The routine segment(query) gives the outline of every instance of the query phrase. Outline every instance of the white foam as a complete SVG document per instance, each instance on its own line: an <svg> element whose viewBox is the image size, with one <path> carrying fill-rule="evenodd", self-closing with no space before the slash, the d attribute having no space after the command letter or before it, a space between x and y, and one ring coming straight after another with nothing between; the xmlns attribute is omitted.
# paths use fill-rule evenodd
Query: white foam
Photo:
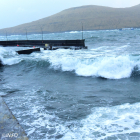
<svg viewBox="0 0 140 140"><path fill-rule="evenodd" d="M51 64L51 68L64 71L74 71L76 75L81 76L104 77L102 78L114 79L129 78L135 66L139 67L140 69L140 57L139 55L135 56L131 55L127 55L123 54L119 56L114 53L118 48L123 49L127 47L128 46L117 47L119 48L114 47L102 46L103 47L96 48L93 50L84 51L82 50L77 51L60 49L61 50L51 51L47 50L45 51L41 51L41 53L33 53L29 56L25 55L17 55L13 54L13 57L7 58L2 59L3 63L7 65L12 65L18 63L22 60L27 60L29 59L35 61L40 61L44 60L50 63ZM106 51L104 50L108 50L111 52Z"/></svg>
<svg viewBox="0 0 140 140"><path fill-rule="evenodd" d="M21 60L22 59L16 58L6 58L2 60L3 64L6 65L11 65L19 63Z"/></svg>
<svg viewBox="0 0 140 140"><path fill-rule="evenodd" d="M113 139L118 138L119 140L119 135L122 135L129 139L132 136L129 136L129 134L137 132L138 134L140 131L140 113L139 106L140 108L140 103L136 103L138 104L129 105L131 104L126 104L118 106L112 107L94 107L92 111L93 113L87 117L88 118L82 120L79 122L79 126L76 126L76 125L67 132L63 138L63 139L67 139L72 140L70 139L78 140L76 139L83 140L88 140L99 139L97 140L105 139L109 138L109 137ZM137 138L139 137L135 136L133 137Z"/></svg>
<svg viewBox="0 0 140 140"><path fill-rule="evenodd" d="M41 51L41 53L34 53L28 56L26 55L20 55L20 56L15 54L10 51L10 53L5 52L5 50L1 49L1 58L2 62L6 65L11 65L19 63L21 60L25 60L29 59L34 61L41 61L42 59L49 62L51 64L51 68L56 69L60 69L63 71L73 71L79 76L84 76L101 77L109 79L114 79L129 78L135 66L139 67L140 69L140 57L138 54L137 56L121 54L122 55L115 54L115 52L118 53L118 48L121 52L124 48L130 47L126 45L126 46L118 47L114 47L114 46L110 47L106 46L101 46L101 47L86 51L80 50L79 51L69 50L59 49L61 50L51 51L47 50L45 51ZM4 54L8 55L4 57L3 58Z"/></svg>
<svg viewBox="0 0 140 140"><path fill-rule="evenodd" d="M29 130L27 135L29 136L30 135L34 132L35 132L35 128L33 128Z"/></svg>
<svg viewBox="0 0 140 140"><path fill-rule="evenodd" d="M82 31L70 31L72 32L68 32L71 33L80 33Z"/></svg>
<svg viewBox="0 0 140 140"><path fill-rule="evenodd" d="M12 106L12 104L11 100L7 101L9 105L11 108L13 107L13 112L17 117L21 124L26 128L25 130L31 140L42 138L43 139L55 139L56 136L61 135L63 136L59 139L62 140L94 140L98 139L99 140L111 138L114 139L117 137L119 140L119 136L122 135L127 139L133 138L130 135L136 132L140 134L140 103L130 104L126 104L110 107L96 107L92 108L91 113L90 115L83 119L82 120L64 121L60 119L55 114L51 114L47 112L46 108L40 101L44 101L44 97L43 94L45 93L40 93L39 98L40 99L36 99L36 95L34 94L39 94L34 91L30 92L32 93L27 92L23 98L19 96L13 97L11 98L18 102L15 106ZM137 134L136 136L132 136L136 138L137 138ZM23 107L24 106L24 110L21 110ZM45 105L48 105L47 101Z"/></svg>
<svg viewBox="0 0 140 140"><path fill-rule="evenodd" d="M3 55L6 51L3 47L0 47L0 55Z"/></svg>
<svg viewBox="0 0 140 140"><path fill-rule="evenodd" d="M59 56L56 54L49 58L51 65L54 69L60 69L60 67L62 71L75 71L76 74L80 76L87 76L102 77L110 79L117 79L126 78L130 77L132 72L134 68L137 64L137 62L131 59L129 55L115 56L99 56L99 57L88 54L77 54L69 55L69 54L65 52L68 55L61 55L61 52Z"/></svg>
<svg viewBox="0 0 140 140"><path fill-rule="evenodd" d="M0 58L3 64L6 65L11 65L19 63L21 60L17 55L16 57L16 53L13 49L12 51L13 48L4 48L0 47Z"/></svg>
<svg viewBox="0 0 140 140"><path fill-rule="evenodd" d="M3 96L7 94L3 92L0 92L0 96Z"/></svg>

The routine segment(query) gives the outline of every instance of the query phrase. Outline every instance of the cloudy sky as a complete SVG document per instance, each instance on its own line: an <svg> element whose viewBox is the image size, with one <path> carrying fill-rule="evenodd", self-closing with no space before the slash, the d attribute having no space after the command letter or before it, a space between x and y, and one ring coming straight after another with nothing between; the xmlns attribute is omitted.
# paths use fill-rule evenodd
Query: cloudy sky
<svg viewBox="0 0 140 140"><path fill-rule="evenodd" d="M140 4L140 0L0 0L0 29L4 28L11 27L21 24L37 20L54 14L59 12L65 9L71 8L72 7L76 7L86 5L95 5L112 7L117 8L121 8L130 7L135 5Z"/></svg>

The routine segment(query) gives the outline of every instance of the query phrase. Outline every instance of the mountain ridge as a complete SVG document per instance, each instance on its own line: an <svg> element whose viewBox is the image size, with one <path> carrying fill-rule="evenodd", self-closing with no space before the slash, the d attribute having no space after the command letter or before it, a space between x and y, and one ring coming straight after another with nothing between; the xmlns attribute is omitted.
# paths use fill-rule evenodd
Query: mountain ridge
<svg viewBox="0 0 140 140"><path fill-rule="evenodd" d="M23 24L13 27L10 28L0 29L0 34L5 34L7 31L7 34L25 34L27 30L28 35L29 34L36 33L46 33L59 32L74 31L78 31L82 30L82 25L83 23L84 30L99 30L110 29L131 28L139 28L140 26L140 4L135 6L127 8L114 8L101 6L91 5L87 5L78 7L74 7L67 9L64 10L51 16L43 18L38 20Z"/></svg>

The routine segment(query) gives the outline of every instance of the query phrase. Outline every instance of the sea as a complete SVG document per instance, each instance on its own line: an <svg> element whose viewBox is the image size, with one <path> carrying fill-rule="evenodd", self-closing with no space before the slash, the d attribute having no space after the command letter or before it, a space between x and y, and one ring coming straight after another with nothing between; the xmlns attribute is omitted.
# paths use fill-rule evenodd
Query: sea
<svg viewBox="0 0 140 140"><path fill-rule="evenodd" d="M82 32L88 49L75 50L69 49L47 50L41 50L41 52L35 52L29 55L24 54L22 55L17 54L16 51L26 49L23 47L4 47L0 46L0 58L4 66L0 67L0 94L26 133L30 140L113 140L140 140L140 29L129 29L119 30L114 30L80 31L76 31L57 33L43 34L0 36L0 40L42 40L42 37L46 40L82 39Z"/></svg>

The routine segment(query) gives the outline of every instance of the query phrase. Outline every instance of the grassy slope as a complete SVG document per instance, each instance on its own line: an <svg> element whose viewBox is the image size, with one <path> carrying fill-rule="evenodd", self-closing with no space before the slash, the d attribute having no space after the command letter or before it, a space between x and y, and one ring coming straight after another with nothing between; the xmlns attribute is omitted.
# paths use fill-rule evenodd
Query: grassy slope
<svg viewBox="0 0 140 140"><path fill-rule="evenodd" d="M20 33L25 34L27 29L28 34L29 33L41 33L41 27L43 28L43 32L59 32L68 31L81 30L82 26L82 22L85 30L106 29L110 29L136 27L140 27L140 5L128 8L114 8L98 6L88 5L90 6L85 6L73 8L68 9L54 15L35 21L17 26L16 27L8 28L6 30L8 34L15 34L17 33L22 34ZM0 34L4 33L5 35L5 29L0 29Z"/></svg>

